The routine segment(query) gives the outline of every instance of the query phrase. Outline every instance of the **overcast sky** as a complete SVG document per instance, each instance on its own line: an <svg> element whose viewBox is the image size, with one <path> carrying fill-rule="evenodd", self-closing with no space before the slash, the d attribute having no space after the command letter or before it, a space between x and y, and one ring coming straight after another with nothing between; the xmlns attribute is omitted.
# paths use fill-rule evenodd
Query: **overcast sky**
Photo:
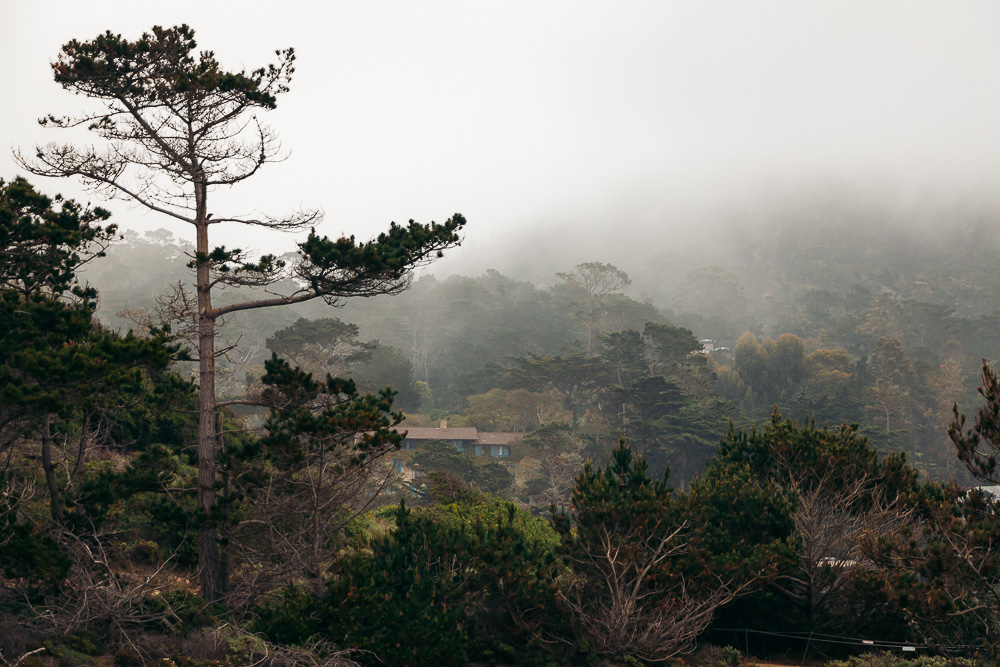
<svg viewBox="0 0 1000 667"><path fill-rule="evenodd" d="M627 261L633 243L665 244L708 211L826 181L879 185L897 197L959 197L996 190L1000 174L1000 2L755 1L503 2L372 1L355 2L148 2L3 0L0 138L13 147L60 139L57 131L37 128L38 116L79 111L80 101L52 82L49 64L64 42L110 30L133 39L154 25L191 24L201 48L214 50L224 66L253 68L273 60L273 50L293 45L299 58L291 90L267 117L291 155L217 200L219 213L259 210L277 214L299 207L320 207L327 213L321 232L371 237L393 220L442 220L458 210L469 218L465 244L442 267L467 272L503 265L499 254L510 250L539 259L533 243L564 238L575 260ZM173 223L113 202L116 222L141 230L162 227L189 236ZM261 249L290 248L292 239L253 236L250 243ZM79 193L70 183L34 179L45 192ZM0 178L19 172L6 149L0 157ZM230 229L219 241L246 245L249 237Z"/></svg>

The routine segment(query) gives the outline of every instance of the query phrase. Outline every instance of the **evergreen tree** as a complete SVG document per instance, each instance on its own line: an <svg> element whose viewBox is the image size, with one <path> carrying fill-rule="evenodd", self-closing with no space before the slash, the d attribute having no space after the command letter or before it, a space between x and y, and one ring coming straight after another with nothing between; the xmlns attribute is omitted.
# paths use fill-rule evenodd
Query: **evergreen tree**
<svg viewBox="0 0 1000 667"><path fill-rule="evenodd" d="M407 287L411 269L456 244L465 220L458 214L445 223L395 225L370 243L357 243L353 237L334 240L311 233L299 246L298 260L291 265L271 254L253 259L244 250L210 246L210 226L225 222L283 230L305 229L318 223L321 216L314 210L283 217L234 217L209 210L209 196L214 189L243 182L280 154L277 137L256 114L276 108L277 96L287 92L295 63L293 49L277 51L278 62L250 71L226 71L209 50L197 53L193 30L184 25L166 29L157 26L133 42L109 31L88 42L73 40L65 45L53 66L56 83L98 102L100 110L77 117L48 116L41 123L58 128L86 127L104 141L105 149L54 144L36 147L30 156L16 154L22 167L42 176L80 177L86 187L109 196L122 197L195 228L194 262L196 295L176 299L183 312L174 313L182 321L197 321L197 355L199 363L199 509L209 516L216 502L217 397L216 392L216 327L222 317L234 313L321 298L334 305L348 297L395 293ZM205 526L198 535L202 594L209 602L222 599L228 577L215 530ZM292 289L258 299L213 305L213 294L222 286L261 288L283 284Z"/></svg>
<svg viewBox="0 0 1000 667"><path fill-rule="evenodd" d="M792 514L800 549L794 566L774 578L771 585L796 611L778 616L791 622L796 630L815 629L823 623L842 623L838 629L849 630L854 612L846 602L856 574L873 565L867 547L884 535L898 532L911 516L906 500L917 486L918 474L900 454L881 458L865 437L859 434L856 425L818 428L808 419L801 426L774 410L769 422L762 429L730 427L711 464L710 471L732 468L744 470L763 484L770 484L795 498Z"/></svg>
<svg viewBox="0 0 1000 667"><path fill-rule="evenodd" d="M53 200L35 191L23 178L9 184L0 181L0 354L0 448L6 462L11 462L10 450L26 437L38 443L52 520L59 525L66 521L64 510L66 489L81 485L90 444L109 421L108 415L144 397L144 371L164 371L177 350L169 345L165 332L155 330L150 337L121 336L100 328L93 321L97 292L77 282L76 271L84 263L101 255L116 228L96 225L110 217L106 211L84 209L71 201ZM57 464L65 461L68 477L58 480ZM71 443L75 451L59 447ZM55 460L60 452L64 461Z"/></svg>
<svg viewBox="0 0 1000 667"><path fill-rule="evenodd" d="M619 660L630 658L659 662L689 650L720 607L760 585L789 554L786 539L791 531L789 498L772 487L758 485L749 475L731 471L708 478L688 494L675 491L662 479L649 478L645 460L622 443L604 468L587 464L577 478L571 502L572 515L562 512L552 519L561 539L560 551L575 577L562 594L595 652Z"/></svg>

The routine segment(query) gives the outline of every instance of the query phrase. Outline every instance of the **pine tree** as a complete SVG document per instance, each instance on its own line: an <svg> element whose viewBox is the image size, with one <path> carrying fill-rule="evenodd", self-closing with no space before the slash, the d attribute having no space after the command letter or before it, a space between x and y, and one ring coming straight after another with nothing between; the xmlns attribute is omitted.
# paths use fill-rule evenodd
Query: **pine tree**
<svg viewBox="0 0 1000 667"><path fill-rule="evenodd" d="M357 243L353 236L332 240L312 232L299 246L298 261L292 266L271 254L254 259L242 250L210 245L211 225L226 223L296 231L314 226L322 219L319 211L305 211L282 217L238 217L210 210L210 195L215 189L240 184L281 154L276 134L261 121L259 114L275 108L278 96L288 91L295 57L292 49L276 51L277 62L251 71L227 71L210 51L197 52L193 29L185 25L166 29L158 26L135 41L107 32L90 41L66 43L53 66L55 81L68 90L96 101L100 110L75 117L47 116L41 124L58 128L85 127L102 140L104 148L53 144L36 147L32 155L16 154L21 165L34 174L56 177L80 177L87 188L109 197L121 197L193 227L196 237L194 261L196 296L176 299L185 309L175 314L179 321L195 321L200 390L198 507L210 516L216 501L217 398L216 393L216 329L221 317L232 313L322 298L335 306L347 297L397 293L408 286L410 270L456 244L465 218L457 214L443 224L394 224L374 241ZM206 521L198 536L202 593L207 601L221 600L228 580L215 529ZM273 287L288 277L295 286L289 293L271 293L263 298L214 306L213 292L221 286Z"/></svg>

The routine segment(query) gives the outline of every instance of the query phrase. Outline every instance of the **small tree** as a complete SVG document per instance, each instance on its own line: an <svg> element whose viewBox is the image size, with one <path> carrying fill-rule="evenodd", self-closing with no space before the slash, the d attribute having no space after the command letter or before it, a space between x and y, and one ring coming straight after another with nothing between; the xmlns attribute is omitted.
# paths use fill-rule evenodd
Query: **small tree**
<svg viewBox="0 0 1000 667"><path fill-rule="evenodd" d="M102 330L93 320L97 292L77 282L75 271L86 262L101 255L117 229L112 225L102 227L94 223L105 221L110 214L100 209L89 210L57 197L55 201L35 191L23 178L7 184L0 179L0 457L9 464L15 445L23 436L33 436L39 444L53 522L64 523L63 492L67 486L81 482L90 444L107 425L106 416L135 400L145 369L166 369L176 349L169 347L162 331L143 339ZM57 480L57 445L71 443L73 451L63 450L67 479Z"/></svg>
<svg viewBox="0 0 1000 667"><path fill-rule="evenodd" d="M276 108L277 96L288 91L294 60L293 49L277 51L277 62L252 71L226 71L211 51L195 52L194 30L185 25L165 29L157 26L133 42L108 32L84 43L74 40L65 45L53 66L55 80L68 90L99 102L101 110L75 117L47 116L41 125L59 128L86 127L104 142L102 147L51 144L36 147L33 156L18 152L16 158L23 168L42 176L81 178L85 186L110 198L123 198L194 227L196 239L194 259L196 298L177 299L189 311L177 315L196 322L200 388L198 505L207 519L216 504L217 399L216 394L216 328L220 318L231 313L322 298L336 306L346 297L396 293L408 287L410 270L456 244L465 219L457 214L445 223L395 225L373 242L356 243L354 237L333 240L311 233L299 246L298 263L288 264L270 254L253 260L246 251L210 245L209 232L212 224L231 223L281 230L301 230L321 221L319 211L304 211L281 217L212 215L208 196L218 186L233 186L247 179L281 154L276 135L256 114ZM227 577L213 522L205 521L198 534L202 595L211 602L223 597ZM294 279L292 291L215 307L213 291L221 286L271 287L290 277Z"/></svg>
<svg viewBox="0 0 1000 667"><path fill-rule="evenodd" d="M395 510L393 530L373 537L366 548L347 553L334 564L322 600L294 589L284 605L271 605L261 609L255 626L276 641L298 644L312 635L324 636L342 646L357 649L364 664L421 665L508 664L548 664L561 645L568 643L562 629L563 614L557 603L556 586L561 569L551 550L551 533L525 513L494 498L452 486L459 493L432 509L409 511L402 504Z"/></svg>
<svg viewBox="0 0 1000 667"><path fill-rule="evenodd" d="M478 489L493 494L505 495L513 481L513 476L504 465L491 458L479 458L468 452L458 450L450 441L432 440L422 444L418 450L413 453L411 460L412 466L422 473L429 474L436 472L452 474Z"/></svg>
<svg viewBox="0 0 1000 667"><path fill-rule="evenodd" d="M629 657L660 662L689 650L719 608L759 585L787 555L786 539L791 529L788 497L772 488L755 484L747 474L731 471L707 478L689 494L673 491L665 481L648 478L646 462L622 443L604 468L593 469L588 463L578 476L572 498L576 523L574 531L565 511L552 519L562 539L561 549L575 579L562 593L596 652L622 660Z"/></svg>
<svg viewBox="0 0 1000 667"><path fill-rule="evenodd" d="M960 412L957 405L953 406L954 418L950 424L948 434L956 448L958 458L963 462L974 478L991 485L1000 485L1000 471L997 459L1000 454L1000 383L996 373L984 359L982 369L982 384L978 391L986 402L979 408L972 428L965 431L966 416Z"/></svg>
<svg viewBox="0 0 1000 667"><path fill-rule="evenodd" d="M274 406L265 425L266 435L250 443L243 452L233 450L233 478L234 494L242 499L244 519L235 529L236 549L251 570L246 585L250 605L259 592L269 590L294 579L308 578L317 597L322 593L323 575L340 545L339 538L345 526L371 503L387 481L389 468L383 456L397 448L403 437L391 429L403 419L401 413L392 413L392 391L387 389L378 395L358 395L353 381L327 376L325 381L315 381L312 376L275 357L266 362L265 395Z"/></svg>
<svg viewBox="0 0 1000 667"><path fill-rule="evenodd" d="M899 455L890 455L881 459L865 437L857 432L856 425L843 425L837 428L818 428L809 421L800 426L792 419L783 419L776 409L763 429L738 429L731 425L712 463L713 468L732 466L744 467L763 483L770 483L795 497L792 515L800 548L796 564L773 579L771 587L796 607L795 618L814 624L845 598L856 574L872 567L869 545L888 535L898 535L902 528L913 521L913 511L905 503L907 495L917 484L918 473Z"/></svg>
<svg viewBox="0 0 1000 667"><path fill-rule="evenodd" d="M507 384L513 388L539 392L552 390L556 391L562 396L564 409L570 413L572 420L576 418L577 410L600 392L606 384L602 366L596 361L582 354L573 354L562 356L532 355L528 357L513 357L518 366L509 371Z"/></svg>
<svg viewBox="0 0 1000 667"><path fill-rule="evenodd" d="M324 318L313 320L299 318L295 323L276 332L265 341L268 349L282 358L289 360L307 372L323 375L345 376L352 365L370 359L374 344L359 341L359 326L334 318Z"/></svg>

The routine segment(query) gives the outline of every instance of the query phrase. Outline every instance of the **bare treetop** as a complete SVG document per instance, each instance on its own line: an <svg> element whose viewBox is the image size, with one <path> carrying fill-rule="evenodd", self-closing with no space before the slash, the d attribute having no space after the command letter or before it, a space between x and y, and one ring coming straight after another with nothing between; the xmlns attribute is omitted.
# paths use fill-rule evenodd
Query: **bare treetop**
<svg viewBox="0 0 1000 667"><path fill-rule="evenodd" d="M556 274L570 287L583 293L583 302L586 309L574 317L583 323L587 330L586 349L588 357L593 355L593 340L600 318L604 311L603 305L607 297L620 291L631 284L631 280L626 272L609 263L590 262L577 265L571 272L565 273L560 272Z"/></svg>
<svg viewBox="0 0 1000 667"><path fill-rule="evenodd" d="M631 284L631 280L626 272L609 263L595 262L588 262L577 265L572 271L565 273L560 272L555 274L570 286L585 291L590 298L600 299L605 296L620 291Z"/></svg>

